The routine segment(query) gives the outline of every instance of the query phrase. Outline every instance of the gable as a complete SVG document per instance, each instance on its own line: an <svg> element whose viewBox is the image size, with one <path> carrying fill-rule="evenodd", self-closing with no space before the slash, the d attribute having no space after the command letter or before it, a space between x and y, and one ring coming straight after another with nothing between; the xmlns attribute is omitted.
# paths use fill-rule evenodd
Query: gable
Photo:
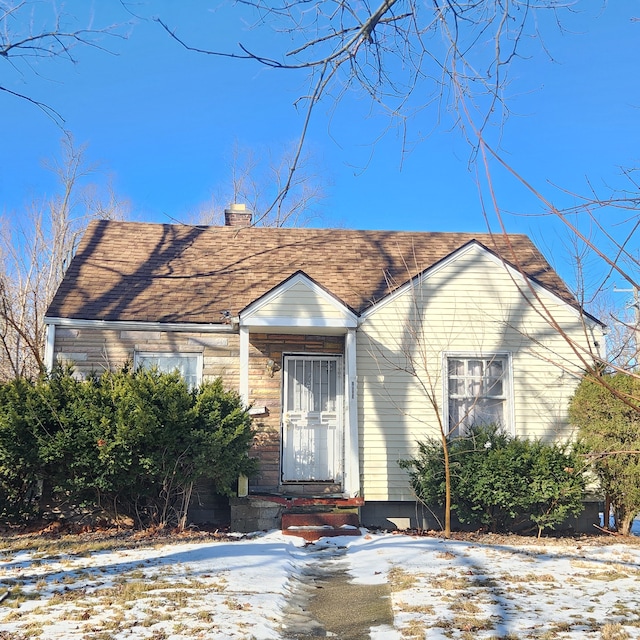
<svg viewBox="0 0 640 640"><path fill-rule="evenodd" d="M240 326L265 327L297 327L312 328L335 327L357 327L357 317L347 307L303 273L297 273L240 312Z"/></svg>
<svg viewBox="0 0 640 640"><path fill-rule="evenodd" d="M477 241L472 241L451 254L405 283L384 299L370 307L362 315L363 319L370 317L403 296L414 297L420 295L419 305L429 303L421 297L425 295L432 295L437 291L446 297L448 289L451 307L464 307L464 300L480 296L488 297L495 306L499 305L504 296L504 303L513 306L529 306L525 299L532 301L546 301L550 304L563 306L574 317L585 318L589 321L603 326L601 322L591 316L556 291L543 285L536 279L527 275Z"/></svg>

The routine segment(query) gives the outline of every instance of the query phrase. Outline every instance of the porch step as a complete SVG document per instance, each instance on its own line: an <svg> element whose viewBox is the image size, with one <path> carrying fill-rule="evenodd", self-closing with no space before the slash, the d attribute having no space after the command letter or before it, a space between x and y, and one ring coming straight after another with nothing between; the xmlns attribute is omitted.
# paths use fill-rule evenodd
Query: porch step
<svg viewBox="0 0 640 640"><path fill-rule="evenodd" d="M353 512L315 512L295 513L287 512L282 514L282 530L283 534L303 537L306 541L315 541L322 537L349 536L356 536L361 535L358 514Z"/></svg>

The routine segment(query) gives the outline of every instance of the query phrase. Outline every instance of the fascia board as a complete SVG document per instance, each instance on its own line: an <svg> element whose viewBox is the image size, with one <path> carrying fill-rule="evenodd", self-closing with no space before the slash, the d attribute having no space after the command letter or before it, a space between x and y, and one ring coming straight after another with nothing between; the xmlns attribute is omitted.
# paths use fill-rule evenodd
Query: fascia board
<svg viewBox="0 0 640 640"><path fill-rule="evenodd" d="M87 328L111 330L125 330L185 332L214 333L232 333L236 331L231 324L170 323L156 322L94 320L52 317L45 317L44 321L45 325L50 325L68 328Z"/></svg>
<svg viewBox="0 0 640 640"><path fill-rule="evenodd" d="M353 327L357 326L357 316L338 299L302 272L298 272L247 306L239 314L241 326L277 326L272 320L277 320L279 326L304 326ZM297 284L302 284L307 287L315 294L332 306L344 317L344 321L340 321L321 318L301 318L299 322L294 318L283 319L283 318L258 319L252 317L264 307L275 300ZM339 324L330 324L335 321ZM285 324L281 323L285 320Z"/></svg>
<svg viewBox="0 0 640 640"><path fill-rule="evenodd" d="M357 320L349 318L343 320L334 318L308 317L277 317L273 316L268 318L241 319L240 326L247 327L293 327L301 328L305 327L314 328L353 328L357 327Z"/></svg>

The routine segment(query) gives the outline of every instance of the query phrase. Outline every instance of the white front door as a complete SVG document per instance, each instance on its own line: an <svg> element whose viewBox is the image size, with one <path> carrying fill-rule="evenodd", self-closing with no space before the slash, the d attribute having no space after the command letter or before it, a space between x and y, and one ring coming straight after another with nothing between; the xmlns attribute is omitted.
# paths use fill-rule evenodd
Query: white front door
<svg viewBox="0 0 640 640"><path fill-rule="evenodd" d="M343 453L342 432L342 389L342 356L286 356L284 361L282 481L287 482L329 482L338 483L342 481L342 457Z"/></svg>

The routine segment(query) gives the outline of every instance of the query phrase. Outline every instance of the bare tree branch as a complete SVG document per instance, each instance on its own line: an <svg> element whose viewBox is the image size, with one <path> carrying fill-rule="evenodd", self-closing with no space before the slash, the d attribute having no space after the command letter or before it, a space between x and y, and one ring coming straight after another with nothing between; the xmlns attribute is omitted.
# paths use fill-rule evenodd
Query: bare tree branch
<svg viewBox="0 0 640 640"><path fill-rule="evenodd" d="M287 49L276 55L277 43L269 54L254 51L249 45L239 42L237 51L226 51L193 44L160 18L154 19L174 40L187 50L207 55L252 61L274 69L305 71L308 75L309 91L299 99L307 102L298 148L303 147L314 108L326 97L338 103L347 90L354 89L363 93L406 133L406 120L432 103L439 104L441 113L452 114L456 123L460 109L459 101L465 101L481 131L493 121L502 122L508 113L503 96L509 65L519 54L519 47L525 34L535 33L535 13L544 10L558 11L573 4L548 0L527 0L464 2L457 1L421 3L416 0L384 0L372 8L369 3L341 2L334 0L285 0L277 5L263 0L243 0L240 4L258 15L255 28L265 27L286 37ZM282 195L286 197L288 183L284 182ZM297 169L295 161L291 167L292 173Z"/></svg>
<svg viewBox="0 0 640 640"><path fill-rule="evenodd" d="M78 62L74 54L77 47L89 47L109 53L114 53L100 42L105 38L125 38L120 25L111 25L95 28L91 25L81 28L70 27L74 20L73 16L58 11L56 5L25 0L19 2L12 0L0 0L0 59L7 61L18 75L24 76L26 71L35 75L40 75L39 69L34 63L47 59L64 59L73 64ZM22 91L13 89L7 77L0 84L0 90L39 108L61 128L65 120L56 109Z"/></svg>
<svg viewBox="0 0 640 640"><path fill-rule="evenodd" d="M83 189L81 184L91 171L84 163L84 150L75 148L70 137L63 138L64 159L60 164L54 163L49 168L56 173L61 190L59 195L42 202L35 202L23 216L10 218L0 217L0 380L21 376L31 377L44 370L45 312L60 283L86 225L94 217L120 218L123 214L123 205L111 194L107 202L93 196L90 191Z"/></svg>
<svg viewBox="0 0 640 640"><path fill-rule="evenodd" d="M481 0L466 2L459 0L433 0L424 4L415 0L380 0L376 3L329 0L281 0L276 4L262 0L243 0L240 4L252 10L257 18L254 25L284 36L285 48L279 51L277 37L268 54L242 42L236 51L222 51L194 45L177 36L165 22L157 21L181 46L200 53L249 60L273 68L306 72L310 90L298 100L307 102L298 150L302 149L311 119L319 102L329 100L336 107L347 91L354 90L367 97L402 128L404 140L408 120L429 105L438 104L434 125L446 118L463 136L471 148L471 167L475 166L485 219L489 231L506 236L507 226L492 177L495 166L505 171L543 206L546 215L555 218L572 238L573 253L581 262L581 290L575 293L582 306L595 295L586 288L585 263L597 263L602 278L596 292L618 278L635 292L639 290L640 254L636 248L640 219L640 189L632 170L624 171L630 185L629 190L601 196L594 191L585 196L559 191L574 198L578 204L563 210L507 161L500 148L501 127L510 111L504 95L513 63L521 57L524 42L535 37L543 55L548 55L537 19L543 13L551 13L559 30L563 31L563 18L576 3L551 0ZM521 292L555 333L561 335L585 370L596 376L611 363L588 341L578 341L569 336L530 280ZM629 326L627 344L638 343L640 320ZM626 368L628 375L638 375L638 352L634 365ZM629 214L612 225L610 212ZM514 251L505 259L522 270ZM285 198L291 182L284 181L279 196ZM640 407L640 399L632 398L632 405ZM585 315L585 328L594 319ZM293 161L291 173L295 173L298 164ZM614 358L613 367L619 366L619 358Z"/></svg>
<svg viewBox="0 0 640 640"><path fill-rule="evenodd" d="M225 187L197 212L195 219L196 224L223 224L224 208L231 203L245 203L254 214L253 226L302 226L318 215L315 208L323 197L323 182L318 173L314 171L313 159L309 154L301 155L299 144L295 144L291 149L286 148L278 155L258 148L244 149L236 145L230 165L230 179L225 181Z"/></svg>

